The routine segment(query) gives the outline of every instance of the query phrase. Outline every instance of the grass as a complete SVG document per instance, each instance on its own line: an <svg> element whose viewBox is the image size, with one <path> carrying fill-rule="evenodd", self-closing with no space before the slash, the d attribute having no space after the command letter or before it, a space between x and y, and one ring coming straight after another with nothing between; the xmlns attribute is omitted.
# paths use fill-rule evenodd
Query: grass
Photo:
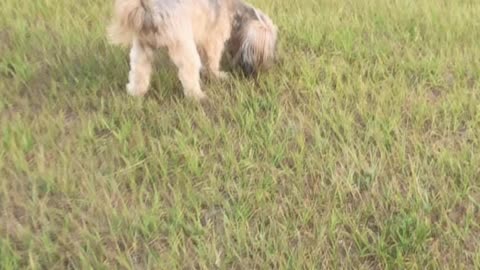
<svg viewBox="0 0 480 270"><path fill-rule="evenodd" d="M212 102L205 107L184 99L173 67L159 60L151 91L142 100L127 96L124 87L128 70L127 51L106 44L105 31L111 8L111 1L29 1L3 0L0 15L0 269L423 269L480 269L480 45L480 1L406 0L264 0L250 1L271 15L280 28L279 60L275 68L256 82L236 77L227 82L207 82L204 87Z"/></svg>

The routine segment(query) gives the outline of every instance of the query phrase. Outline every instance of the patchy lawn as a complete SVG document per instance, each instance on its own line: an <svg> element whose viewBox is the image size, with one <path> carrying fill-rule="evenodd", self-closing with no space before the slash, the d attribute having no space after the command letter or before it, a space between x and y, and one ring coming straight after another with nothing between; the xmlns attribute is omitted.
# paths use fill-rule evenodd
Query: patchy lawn
<svg viewBox="0 0 480 270"><path fill-rule="evenodd" d="M0 269L431 269L480 269L480 20L480 0L445 1L425 0L382 1L378 0L256 0L251 2L272 16L280 31L279 59L275 68L256 82L236 76L225 82L206 82L203 88L212 100L203 106L184 99L173 66L158 59L151 91L142 99L131 98L125 91L128 70L127 51L106 44L105 31L112 5L110 1L31 1L3 0L0 15Z"/></svg>

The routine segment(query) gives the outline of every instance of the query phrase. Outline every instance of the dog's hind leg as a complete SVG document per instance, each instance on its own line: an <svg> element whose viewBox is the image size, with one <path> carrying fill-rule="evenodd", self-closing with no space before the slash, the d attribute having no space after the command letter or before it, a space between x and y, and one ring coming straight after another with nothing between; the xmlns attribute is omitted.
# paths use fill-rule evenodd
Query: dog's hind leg
<svg viewBox="0 0 480 270"><path fill-rule="evenodd" d="M201 89L200 82L200 78L201 60L193 39L186 39L184 40L175 42L168 47L168 52L171 59L173 63L177 66L178 70L178 75L183 87L185 96L199 100L206 98L206 96Z"/></svg>
<svg viewBox="0 0 480 270"><path fill-rule="evenodd" d="M148 91L152 69L153 54L153 50L149 46L141 44L138 39L134 39L130 54L130 63L129 82L127 85L127 91L130 95L135 96L143 96Z"/></svg>

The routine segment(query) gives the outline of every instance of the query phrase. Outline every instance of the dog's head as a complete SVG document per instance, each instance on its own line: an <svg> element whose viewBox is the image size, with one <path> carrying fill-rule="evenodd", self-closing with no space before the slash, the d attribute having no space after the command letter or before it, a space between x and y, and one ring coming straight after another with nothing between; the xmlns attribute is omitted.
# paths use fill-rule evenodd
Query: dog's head
<svg viewBox="0 0 480 270"><path fill-rule="evenodd" d="M247 76L255 75L260 71L270 68L275 58L277 38L277 28L273 23L270 18L260 11L246 4L242 3L236 7L233 21L231 37L228 43L228 50L233 58L234 65L239 65Z"/></svg>

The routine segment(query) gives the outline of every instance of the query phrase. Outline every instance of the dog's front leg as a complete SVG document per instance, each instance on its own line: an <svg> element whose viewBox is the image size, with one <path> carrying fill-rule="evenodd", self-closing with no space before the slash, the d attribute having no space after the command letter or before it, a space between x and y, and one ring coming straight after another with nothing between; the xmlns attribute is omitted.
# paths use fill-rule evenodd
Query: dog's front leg
<svg viewBox="0 0 480 270"><path fill-rule="evenodd" d="M153 52L151 48L147 46L140 43L138 39L134 39L130 54L130 63L129 82L127 85L127 91L130 95L135 96L143 96L148 91L152 69L152 62Z"/></svg>
<svg viewBox="0 0 480 270"><path fill-rule="evenodd" d="M201 89L200 82L200 78L201 60L195 45L193 39L186 39L186 40L175 42L170 46L168 46L168 52L171 59L173 63L177 66L178 70L178 75L184 89L185 96L199 100L205 99L207 97Z"/></svg>
<svg viewBox="0 0 480 270"><path fill-rule="evenodd" d="M217 40L213 40L206 44L204 48L205 53L206 57L207 67L210 74L219 79L224 79L228 78L228 73L224 72L220 70L220 64L224 49L225 42L222 38Z"/></svg>

